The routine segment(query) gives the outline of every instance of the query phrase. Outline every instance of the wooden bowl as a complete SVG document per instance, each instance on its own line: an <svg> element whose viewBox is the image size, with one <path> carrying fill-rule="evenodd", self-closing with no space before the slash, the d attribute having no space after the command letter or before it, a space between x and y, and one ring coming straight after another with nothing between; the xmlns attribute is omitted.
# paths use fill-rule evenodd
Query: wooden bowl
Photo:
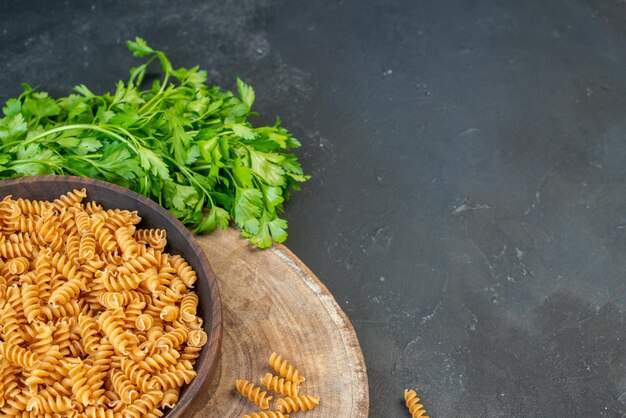
<svg viewBox="0 0 626 418"><path fill-rule="evenodd" d="M87 192L87 201L95 200L106 209L118 209L137 210L142 220L138 227L143 228L159 228L167 230L167 244L166 251L183 256L196 272L198 277L195 288L199 298L198 314L204 320L204 329L208 336L208 341L202 350L195 366L197 377L183 389L177 406L163 415L169 418L179 418L193 416L209 398L201 398L207 395L216 372L220 354L222 331L221 303L215 275L207 259L192 233L166 210L151 200L134 192L116 185L97 180L79 177L47 175L25 177L9 180L0 181L0 199L12 194L14 198L23 198L50 201L71 190L85 188Z"/></svg>

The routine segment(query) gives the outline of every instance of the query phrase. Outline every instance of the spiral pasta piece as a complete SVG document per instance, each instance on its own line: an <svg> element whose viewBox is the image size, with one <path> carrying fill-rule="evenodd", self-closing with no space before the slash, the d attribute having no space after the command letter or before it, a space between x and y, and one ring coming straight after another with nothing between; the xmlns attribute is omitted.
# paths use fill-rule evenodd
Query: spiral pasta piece
<svg viewBox="0 0 626 418"><path fill-rule="evenodd" d="M51 211L53 206L50 202L46 201L29 200L27 199L19 198L13 202L20 209L20 213L26 215L43 215L43 214Z"/></svg>
<svg viewBox="0 0 626 418"><path fill-rule="evenodd" d="M197 308L199 300L197 295L193 293L188 293L182 297L180 304L180 316L183 321L193 321L197 314Z"/></svg>
<svg viewBox="0 0 626 418"><path fill-rule="evenodd" d="M147 304L140 300L135 300L126 307L124 311L124 328L129 329L135 329L135 322L138 317L143 314L143 310Z"/></svg>
<svg viewBox="0 0 626 418"><path fill-rule="evenodd" d="M29 347L30 352L31 352L36 356L40 356L44 355L49 352L53 342L53 334L54 330L52 326L42 323L37 323L34 327L34 338Z"/></svg>
<svg viewBox="0 0 626 418"><path fill-rule="evenodd" d="M121 401L126 404L130 404L136 400L139 397L140 393L127 376L120 370L114 370L111 375L111 379L113 386L115 390L120 397Z"/></svg>
<svg viewBox="0 0 626 418"><path fill-rule="evenodd" d="M71 300L64 304L60 305L56 305L48 304L47 306L43 306L42 310L48 321L66 317L79 315L78 314L81 310L81 305L75 300Z"/></svg>
<svg viewBox="0 0 626 418"><path fill-rule="evenodd" d="M235 385L237 390L245 397L254 403L258 406L263 410L269 409L269 402L272 398L272 396L267 396L267 392L261 390L261 388L248 381L244 379L237 379Z"/></svg>
<svg viewBox="0 0 626 418"><path fill-rule="evenodd" d="M52 292L49 299L49 303L53 305L61 305L65 304L78 295L81 291L86 290L86 284L83 276L77 273L77 274L57 288Z"/></svg>
<svg viewBox="0 0 626 418"><path fill-rule="evenodd" d="M190 265L180 256L174 256L170 258L172 266L177 270L177 274L188 288L192 288L194 283L197 279L197 276Z"/></svg>
<svg viewBox="0 0 626 418"><path fill-rule="evenodd" d="M300 375L298 370L293 367L288 361L283 359L282 355L278 355L277 353L273 352L270 357L269 362L270 367L278 374L282 377L297 384L304 382L306 379Z"/></svg>
<svg viewBox="0 0 626 418"><path fill-rule="evenodd" d="M32 235L32 236L36 236L36 222L34 218L29 216L20 216L18 220L12 224L3 227L2 230L8 232L14 232L12 231L23 233L28 233Z"/></svg>
<svg viewBox="0 0 626 418"><path fill-rule="evenodd" d="M104 217L100 214L95 214L91 216L91 230L94 234L99 244L103 251L108 252L113 251L117 247L117 243L113 234L113 233L106 225Z"/></svg>
<svg viewBox="0 0 626 418"><path fill-rule="evenodd" d="M282 412L278 411L261 411L259 412L250 414L246 414L241 417L244 418L289 418L289 416L288 415L284 415Z"/></svg>
<svg viewBox="0 0 626 418"><path fill-rule="evenodd" d="M30 257L33 251L33 247L32 243L28 242L13 242L9 241L3 236L0 242L0 256L6 259L10 259L18 257Z"/></svg>
<svg viewBox="0 0 626 418"><path fill-rule="evenodd" d="M125 412L125 416L129 418L142 418L148 416L152 413L154 413L155 408L160 402L163 396L163 392L154 390L143 394L136 401L129 405Z"/></svg>
<svg viewBox="0 0 626 418"><path fill-rule="evenodd" d="M160 390L164 391L180 387L184 384L188 384L193 380L197 373L193 370L193 366L190 362L182 360L175 365L169 366L159 373L155 374L150 381L153 387L159 388Z"/></svg>
<svg viewBox="0 0 626 418"><path fill-rule="evenodd" d="M133 236L133 229L127 227L123 227L115 230L115 238L122 252L122 256L125 260L129 260L135 258L139 256L140 249L139 245Z"/></svg>
<svg viewBox="0 0 626 418"><path fill-rule="evenodd" d="M166 231L162 229L138 229L135 233L135 237L138 242L144 243L155 249L159 250L163 250L167 242L166 237Z"/></svg>
<svg viewBox="0 0 626 418"><path fill-rule="evenodd" d="M82 236L92 231L91 219L89 215L85 211L79 210L74 210L73 213L74 220L78 233Z"/></svg>
<svg viewBox="0 0 626 418"><path fill-rule="evenodd" d="M179 308L175 305L168 305L163 307L159 316L162 320L170 322L173 322L178 319L179 313Z"/></svg>
<svg viewBox="0 0 626 418"><path fill-rule="evenodd" d="M30 263L26 257L18 257L8 261L7 266L8 271L12 274L16 274L18 275L24 273L29 269Z"/></svg>
<svg viewBox="0 0 626 418"><path fill-rule="evenodd" d="M39 385L45 385L51 381L61 381L65 376L65 369L62 363L64 356L60 351L58 345L54 345L41 357L41 361L40 365L32 370L24 382L29 389L31 394L35 394Z"/></svg>
<svg viewBox="0 0 626 418"><path fill-rule="evenodd" d="M140 219L137 215L137 213L126 210L114 209L109 209L100 213L105 217L105 221L107 225L111 230L115 231L120 228L128 226L129 224L134 225L139 223Z"/></svg>
<svg viewBox="0 0 626 418"><path fill-rule="evenodd" d="M50 296L52 274L52 266L50 262L51 258L51 249L41 249L39 252L35 260L35 282L38 287L40 294L40 298L45 304Z"/></svg>
<svg viewBox="0 0 626 418"><path fill-rule="evenodd" d="M197 317L190 321L184 321L186 326L190 329L192 330L196 330L201 331L203 326L203 322L202 318L198 317Z"/></svg>
<svg viewBox="0 0 626 418"><path fill-rule="evenodd" d="M20 219L24 218L22 211L17 202L10 200L4 199L0 204L0 213L3 225L2 229L6 232L13 232L17 229L16 225L20 220Z"/></svg>
<svg viewBox="0 0 626 418"><path fill-rule="evenodd" d="M188 337L188 347L197 347L201 348L206 344L208 340L208 336L204 330L200 329L190 330Z"/></svg>
<svg viewBox="0 0 626 418"><path fill-rule="evenodd" d="M136 345L136 338L134 335L126 333L123 328L124 322L124 311L120 308L108 310L101 314L98 320L101 329L104 333L118 355L129 355L129 346Z"/></svg>
<svg viewBox="0 0 626 418"><path fill-rule="evenodd" d="M428 418L427 413L423 406L420 402L420 398L417 395L416 390L412 390L404 389L404 395L406 406L411 414L412 418Z"/></svg>
<svg viewBox="0 0 626 418"><path fill-rule="evenodd" d="M97 351L92 355L93 359L93 364L99 367L100 370L106 372L112 367L112 359L115 354L115 350L106 337L100 339L100 344Z"/></svg>
<svg viewBox="0 0 626 418"><path fill-rule="evenodd" d="M96 239L94 234L89 231L82 235L80 241L79 250L79 254L80 258L85 260L89 260L93 259L96 255Z"/></svg>
<svg viewBox="0 0 626 418"><path fill-rule="evenodd" d="M120 273L120 268L116 271L101 271L96 273L95 278L98 281L103 284L105 289L110 292L120 292L126 290L132 290L137 289L142 280L138 274L134 273Z"/></svg>
<svg viewBox="0 0 626 418"><path fill-rule="evenodd" d="M200 353L202 349L201 347L185 346L180 357L180 361L185 360L190 361L191 364L195 364L196 359L198 358Z"/></svg>
<svg viewBox="0 0 626 418"><path fill-rule="evenodd" d="M141 392L145 393L151 390L155 389L155 382L151 381L151 376L147 371L140 367L140 365L130 359L122 358L120 362L120 368L133 384L139 388Z"/></svg>
<svg viewBox="0 0 626 418"><path fill-rule="evenodd" d="M67 208L75 206L82 202L83 199L87 196L86 189L82 188L81 190L76 189L65 194L54 200L52 203L53 207L59 211L60 211L64 208Z"/></svg>
<svg viewBox="0 0 626 418"><path fill-rule="evenodd" d="M120 291L103 292L99 297L99 301L101 305L109 309L119 308L127 306L137 301L143 302L145 305L151 304L152 300L150 296L133 290L122 290Z"/></svg>
<svg viewBox="0 0 626 418"><path fill-rule="evenodd" d="M41 316L43 314L39 290L38 286L34 284L23 284L21 290L22 299L22 303L25 315L28 322L31 323Z"/></svg>
<svg viewBox="0 0 626 418"><path fill-rule="evenodd" d="M31 369L37 365L40 361L37 355L17 345L12 344L8 342L0 342L0 353L10 362L16 365L26 369Z"/></svg>
<svg viewBox="0 0 626 418"><path fill-rule="evenodd" d="M91 202L87 202L83 205L85 212L91 215L98 213L99 214L104 211L102 206L98 203L94 201L89 201Z"/></svg>
<svg viewBox="0 0 626 418"><path fill-rule="evenodd" d="M126 259L120 269L121 270L126 272L141 273L155 268L155 265L158 261L158 259L155 255L148 251L142 251L139 255L135 257L130 259Z"/></svg>
<svg viewBox="0 0 626 418"><path fill-rule="evenodd" d="M49 390L46 389L39 391L37 395L29 400L26 407L26 411L32 412L38 414L50 414L54 413L58 414L70 411L72 408L71 400L65 396L60 396L57 394L51 394Z"/></svg>
<svg viewBox="0 0 626 418"><path fill-rule="evenodd" d="M87 382L87 369L81 359L77 358L69 358L65 360L65 362L68 372L73 394L79 403L85 406L93 404L92 392Z"/></svg>
<svg viewBox="0 0 626 418"><path fill-rule="evenodd" d="M39 241L48 244L50 244L57 241L57 237L62 230L60 228L60 223L52 212L48 212L37 220L36 225L37 233L39 237Z"/></svg>
<svg viewBox="0 0 626 418"><path fill-rule="evenodd" d="M148 314L140 314L135 320L135 328L139 331L146 331L151 328L154 324L154 320L152 316Z"/></svg>
<svg viewBox="0 0 626 418"><path fill-rule="evenodd" d="M123 418L122 413L118 411L114 411L101 406L90 406L85 409L84 414L85 418Z"/></svg>
<svg viewBox="0 0 626 418"><path fill-rule="evenodd" d="M50 260L50 263L55 270L63 277L68 280L75 277L79 273L75 263L71 260L64 254L58 253L54 253Z"/></svg>
<svg viewBox="0 0 626 418"><path fill-rule="evenodd" d="M105 265L105 262L98 257L94 257L89 259L81 260L83 262L79 264L80 269L79 270L89 283L91 282L95 276L95 273L100 272Z"/></svg>
<svg viewBox="0 0 626 418"><path fill-rule="evenodd" d="M155 341L155 346L163 350L177 349L186 342L189 334L188 328L178 328L167 332Z"/></svg>
<svg viewBox="0 0 626 418"><path fill-rule="evenodd" d="M5 342L17 345L23 344L25 341L21 329L20 329L23 324L15 309L10 305L6 305L3 310L3 312L0 316L0 325L2 326Z"/></svg>
<svg viewBox="0 0 626 418"><path fill-rule="evenodd" d="M100 339L98 329L98 324L96 320L91 316L83 313L79 313L78 320L79 322L80 332L83 342L84 349L87 354L94 354L97 350L100 345Z"/></svg>
<svg viewBox="0 0 626 418"><path fill-rule="evenodd" d="M20 391L14 397L6 399L6 404L1 410L2 413L7 416L17 416L25 411L26 411L27 405L29 401L29 396L26 394Z"/></svg>
<svg viewBox="0 0 626 418"><path fill-rule="evenodd" d="M4 359L0 359L0 408L3 407L6 398L13 398L20 391L19 387L20 385L17 378L17 373L19 370L16 366L12 364L7 360L3 358Z"/></svg>
<svg viewBox="0 0 626 418"><path fill-rule="evenodd" d="M154 373L163 370L171 365L176 364L178 359L181 355L175 350L172 349L168 350L163 350L165 351L151 353L150 355L146 356L144 360L140 362L140 366L145 370L150 373Z"/></svg>
<svg viewBox="0 0 626 418"><path fill-rule="evenodd" d="M163 392L163 396L161 400L160 407L163 408L173 408L177 403L179 399L180 395L180 389L176 388L172 388L174 389L169 389Z"/></svg>
<svg viewBox="0 0 626 418"><path fill-rule="evenodd" d="M266 375L261 379L261 383L269 390L273 391L279 394L294 398L298 396L299 392L299 385L278 376L273 375L270 373L266 373Z"/></svg>
<svg viewBox="0 0 626 418"><path fill-rule="evenodd" d="M277 409L281 412L285 414L292 413L290 412L306 411L314 409L319 403L319 398L313 396L308 395L304 396L300 396L292 398L284 398L278 399L277 404Z"/></svg>
<svg viewBox="0 0 626 418"><path fill-rule="evenodd" d="M75 218L75 214L78 208L73 207L71 208L65 208L61 210L57 218L59 222L59 226L64 230L66 235L73 236L80 235L78 229Z"/></svg>

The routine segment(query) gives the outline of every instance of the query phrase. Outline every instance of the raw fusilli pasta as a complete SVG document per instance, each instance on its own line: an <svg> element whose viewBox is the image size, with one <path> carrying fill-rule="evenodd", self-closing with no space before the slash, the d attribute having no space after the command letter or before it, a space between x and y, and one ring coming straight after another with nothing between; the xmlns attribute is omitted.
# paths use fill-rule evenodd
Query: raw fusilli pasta
<svg viewBox="0 0 626 418"><path fill-rule="evenodd" d="M236 388L243 396L247 398L258 406L262 409L265 410L269 409L269 402L272 398L272 396L267 396L267 392L261 390L261 388L248 381L244 379L238 379L235 384Z"/></svg>
<svg viewBox="0 0 626 418"><path fill-rule="evenodd" d="M6 198L0 201L0 417L128 418L161 417L163 408L173 408L179 400L181 388L195 378L194 364L208 338L197 315L198 298L191 290L197 275L184 259L163 252L167 244L165 231L158 229L135 229L141 219L136 212L116 209L107 211L94 202L82 203L87 195L85 189L71 191L51 202Z"/></svg>
<svg viewBox="0 0 626 418"><path fill-rule="evenodd" d="M282 412L278 411L261 411L261 412L243 415L243 417L241 418L288 418L288 415L284 415Z"/></svg>
<svg viewBox="0 0 626 418"><path fill-rule="evenodd" d="M266 373L266 375L261 379L261 383L269 390L276 392L276 393L290 397L297 397L299 392L299 385L292 382L271 374L272 373Z"/></svg>
<svg viewBox="0 0 626 418"><path fill-rule="evenodd" d="M287 362L287 360L283 360L283 357L274 352L270 355L269 364L271 368L282 377L297 384L304 382L306 379L300 375L297 369Z"/></svg>
<svg viewBox="0 0 626 418"><path fill-rule="evenodd" d="M305 411L310 410L316 407L319 403L319 398L306 395L308 396L300 396L292 398L282 398L277 400L277 407L280 412L284 413L288 413L300 411Z"/></svg>
<svg viewBox="0 0 626 418"><path fill-rule="evenodd" d="M412 418L428 418L427 413L423 406L420 402L420 398L417 395L416 390L411 390L405 389L404 394L406 405L408 409L411 414Z"/></svg>

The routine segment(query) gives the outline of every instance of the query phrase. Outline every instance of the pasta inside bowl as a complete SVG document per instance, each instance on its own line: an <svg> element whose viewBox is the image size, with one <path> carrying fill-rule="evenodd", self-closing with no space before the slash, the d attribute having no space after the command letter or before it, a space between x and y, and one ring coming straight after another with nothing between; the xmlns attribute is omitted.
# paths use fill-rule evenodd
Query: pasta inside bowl
<svg viewBox="0 0 626 418"><path fill-rule="evenodd" d="M2 307L0 338L0 364L4 384L0 396L0 410L4 416L22 416L24 411L32 415L132 417L157 416L180 417L193 414L203 404L194 399L198 393L207 392L216 369L221 341L221 309L215 277L203 253L190 232L162 208L144 197L114 185L89 179L60 176L39 176L0 182L0 262L0 292Z"/></svg>

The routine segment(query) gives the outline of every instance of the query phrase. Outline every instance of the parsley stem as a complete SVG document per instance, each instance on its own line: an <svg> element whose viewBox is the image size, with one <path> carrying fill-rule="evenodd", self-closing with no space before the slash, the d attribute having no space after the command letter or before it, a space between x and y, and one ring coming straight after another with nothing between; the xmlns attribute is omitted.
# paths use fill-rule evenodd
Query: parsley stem
<svg viewBox="0 0 626 418"><path fill-rule="evenodd" d="M26 145L37 141L47 136L57 133L70 130L94 130L110 136L129 146L137 155L139 153L135 145L120 135L110 130L94 124L75 124L73 125L66 125L50 129L32 137L22 142L21 145ZM0 149L4 149L8 146L16 144L11 143L0 146ZM136 138L129 133L130 137L136 140Z"/></svg>
<svg viewBox="0 0 626 418"><path fill-rule="evenodd" d="M167 84L169 80L169 76L170 76L169 72L166 72L160 89L155 95L138 110L138 113L142 113L146 110L145 109L155 98L160 97L159 100L163 99L162 95ZM158 104L158 100L157 103L155 104ZM152 110L152 108L149 109Z"/></svg>

